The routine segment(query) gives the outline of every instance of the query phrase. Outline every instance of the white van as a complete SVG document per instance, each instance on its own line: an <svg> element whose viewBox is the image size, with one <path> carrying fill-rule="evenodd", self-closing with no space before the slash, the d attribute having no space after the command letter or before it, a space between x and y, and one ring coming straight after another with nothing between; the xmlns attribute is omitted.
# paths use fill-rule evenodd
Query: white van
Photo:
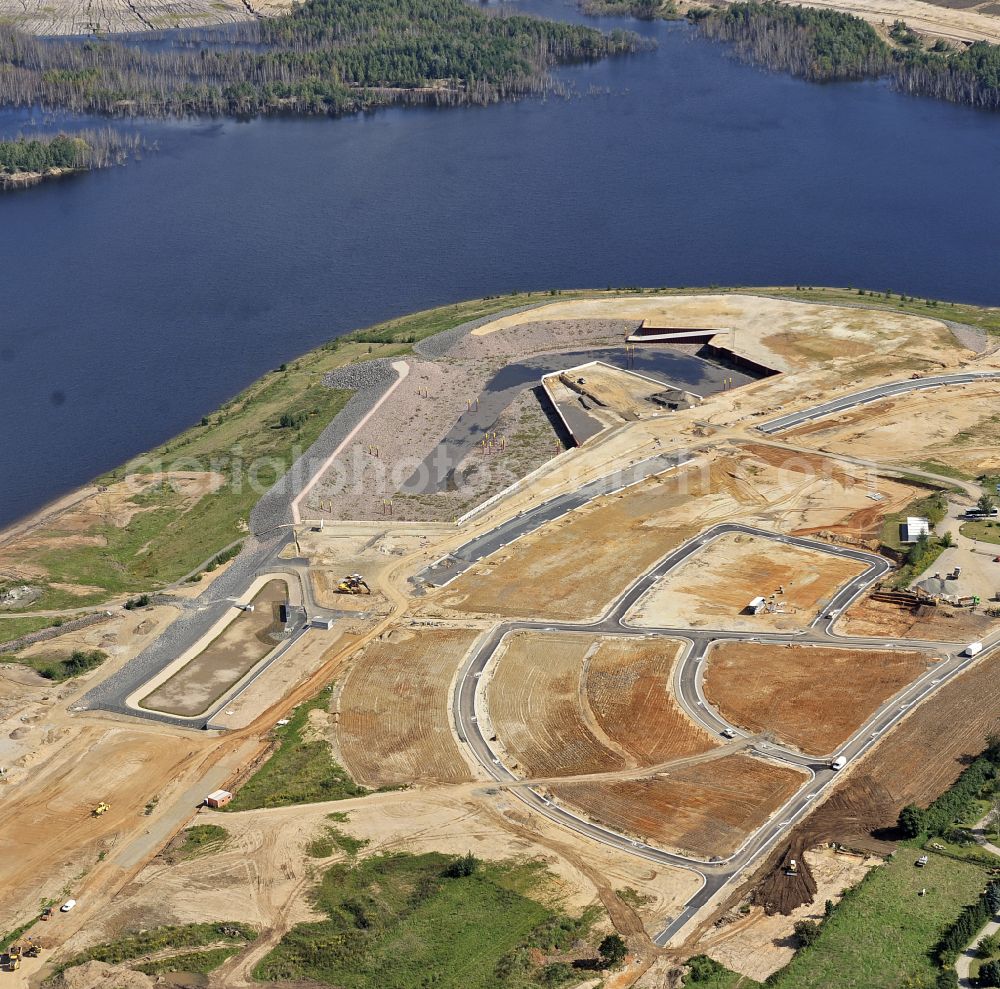
<svg viewBox="0 0 1000 989"><path fill-rule="evenodd" d="M838 771L843 768L846 764L847 760L845 756L840 756L831 762L830 767L833 771Z"/></svg>
<svg viewBox="0 0 1000 989"><path fill-rule="evenodd" d="M60 911L65 913L71 911L75 907L76 903L76 899L69 899L60 907Z"/></svg>

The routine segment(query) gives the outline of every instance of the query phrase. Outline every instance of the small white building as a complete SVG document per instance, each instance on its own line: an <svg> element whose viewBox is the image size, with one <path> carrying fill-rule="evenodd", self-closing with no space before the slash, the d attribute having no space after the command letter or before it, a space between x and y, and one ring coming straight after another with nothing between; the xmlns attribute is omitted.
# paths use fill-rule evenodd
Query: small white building
<svg viewBox="0 0 1000 989"><path fill-rule="evenodd" d="M233 795L230 791L219 789L206 796L203 803L210 808L220 808L227 805L232 799Z"/></svg>
<svg viewBox="0 0 1000 989"><path fill-rule="evenodd" d="M335 623L335 618L330 617L314 616L310 622L311 626L318 629L327 630L332 629Z"/></svg>
<svg viewBox="0 0 1000 989"><path fill-rule="evenodd" d="M921 536L930 536L930 524L928 518L918 517L907 517L901 528L901 542L906 543L916 543Z"/></svg>
<svg viewBox="0 0 1000 989"><path fill-rule="evenodd" d="M759 614L765 610L766 604L765 598L761 596L757 596L750 601L747 607L748 613L755 615Z"/></svg>

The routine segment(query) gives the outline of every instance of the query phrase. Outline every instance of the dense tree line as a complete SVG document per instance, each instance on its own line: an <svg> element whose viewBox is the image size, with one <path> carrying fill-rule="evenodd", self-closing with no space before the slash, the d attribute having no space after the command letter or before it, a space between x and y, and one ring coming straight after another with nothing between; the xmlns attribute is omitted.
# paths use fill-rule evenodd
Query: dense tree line
<svg viewBox="0 0 1000 989"><path fill-rule="evenodd" d="M52 136L29 138L21 136L14 140L0 141L0 185L8 177L26 173L46 174L56 170L86 170L103 167L122 162L138 144L138 139L125 137L109 130L100 132L88 131L71 136L64 133Z"/></svg>
<svg viewBox="0 0 1000 989"><path fill-rule="evenodd" d="M695 11L693 18L706 36L731 43L741 58L814 81L848 80L887 77L902 91L992 109L1000 109L1000 47L981 41L956 52L943 42L925 50L918 36L901 22L894 23L891 36L903 47L892 47L866 21L856 16L832 10L785 5L771 0L746 0L719 9Z"/></svg>
<svg viewBox="0 0 1000 989"><path fill-rule="evenodd" d="M978 800L995 788L1000 764L1000 735L990 735L986 750L968 766L953 785L924 810L914 805L909 805L900 812L898 824L904 836L912 838L924 833L932 835L946 835L956 822L973 814Z"/></svg>
<svg viewBox="0 0 1000 989"><path fill-rule="evenodd" d="M680 17L674 0L582 0L581 6L585 13L592 16L630 16L643 20L666 19L675 19Z"/></svg>
<svg viewBox="0 0 1000 989"><path fill-rule="evenodd" d="M978 932L1000 911L1000 880L993 879L974 903L967 905L957 919L944 933L937 947L937 959L944 966L952 966L958 956L973 939Z"/></svg>
<svg viewBox="0 0 1000 989"><path fill-rule="evenodd" d="M202 34L201 45L173 44L155 47L95 39L83 43L34 39L8 26L0 26L0 103L122 115L226 114L244 116L275 112L341 114L393 102L486 103L547 88L549 68L557 64L634 50L643 43L635 36L620 31L605 35L588 28L478 9L462 0L309 0L283 16Z"/></svg>

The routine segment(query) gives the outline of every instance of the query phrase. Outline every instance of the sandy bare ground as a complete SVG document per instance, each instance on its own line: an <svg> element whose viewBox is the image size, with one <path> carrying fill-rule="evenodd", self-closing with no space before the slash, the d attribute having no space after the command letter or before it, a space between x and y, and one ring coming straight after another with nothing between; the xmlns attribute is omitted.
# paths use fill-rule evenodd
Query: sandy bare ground
<svg viewBox="0 0 1000 989"><path fill-rule="evenodd" d="M652 396L664 391L663 384L644 376L597 362L593 362L563 373L559 377L562 383L576 394L584 396L597 406L598 411L604 410L615 414L619 417L618 421L632 421L641 417L664 412L663 408L650 401Z"/></svg>
<svg viewBox="0 0 1000 989"><path fill-rule="evenodd" d="M789 431L784 438L797 445L813 447L827 452L857 455L858 449L864 449L864 458L880 462L917 465L932 462L950 466L972 476L1000 468L1000 393L994 383L976 383L916 392L866 406ZM912 428L915 421L922 423L919 431Z"/></svg>
<svg viewBox="0 0 1000 989"><path fill-rule="evenodd" d="M450 686L460 663L479 635L479 629L394 629L363 649L353 660L339 699L339 741L347 766L356 780L370 786L409 785L418 782L462 782L472 777L454 739L449 721Z"/></svg>
<svg viewBox="0 0 1000 989"><path fill-rule="evenodd" d="M1000 20L995 13L988 10L988 2L980 3L970 8L958 8L911 0L852 0L848 3L833 3L826 0L810 0L809 6L830 8L856 14L879 28L888 27L897 19L902 19L913 29L921 33L954 41L967 42L985 40L1000 44Z"/></svg>
<svg viewBox="0 0 1000 989"><path fill-rule="evenodd" d="M197 737L181 739L162 733L129 726L118 727L89 724L76 726L55 753L34 771L30 789L19 788L16 798L0 802L0 856L4 889L8 891L0 916L0 927L12 930L43 897L60 898L63 888L95 865L99 855L113 847L119 834L136 828L149 801L166 791L202 746ZM112 809L99 819L91 817L92 808L100 801L109 801Z"/></svg>
<svg viewBox="0 0 1000 989"><path fill-rule="evenodd" d="M760 445L746 445L732 452L709 456L683 470L651 479L570 514L502 549L417 607L428 613L469 612L578 620L595 615L636 578L680 543L716 522L737 518L768 529L793 533L826 531L851 536L877 534L881 517L908 504L915 497L912 486L880 479L873 482L864 469ZM837 587L814 582L807 586L800 576L805 602L811 592L813 602ZM814 554L819 572L845 565L830 557ZM756 593L749 587L737 605L742 609ZM778 573L766 589L768 594L782 582ZM867 497L875 489L884 497L879 503ZM608 552L594 552L598 546L608 546Z"/></svg>
<svg viewBox="0 0 1000 989"><path fill-rule="evenodd" d="M700 762L670 770L654 778L552 787L552 793L560 800L617 831L696 857L726 856L734 852L751 833L763 824L806 780L805 774L790 767L735 753L716 760Z"/></svg>
<svg viewBox="0 0 1000 989"><path fill-rule="evenodd" d="M996 624L989 617L968 608L952 608L942 605L932 608L908 609L891 603L873 600L866 595L848 609L838 621L837 630L846 634L864 636L870 635L881 636L906 637L943 641L976 641L982 639Z"/></svg>
<svg viewBox="0 0 1000 989"><path fill-rule="evenodd" d="M220 23L249 20L259 16L272 16L285 11L291 5L271 0L148 0L28 0L0 0L0 17L11 20L21 29L37 35L71 35L97 33L107 34L188 27L197 27Z"/></svg>
<svg viewBox="0 0 1000 989"><path fill-rule="evenodd" d="M838 903L844 890L858 883L880 860L875 858L827 848L805 852L805 859L817 885L817 893L812 903L798 907L790 915L776 914L767 916L762 907L746 905L746 912L736 908L723 917L716 928L712 929L697 943L696 948L714 958L732 970L759 981L788 964L795 952L792 935L795 923L802 920L822 922L826 900Z"/></svg>
<svg viewBox="0 0 1000 989"><path fill-rule="evenodd" d="M938 321L888 312L867 311L741 295L720 296L643 296L615 299L596 299L561 302L498 319L473 330L473 336L509 341L524 325L544 320L596 319L600 318L639 321L649 317L675 327L718 328L724 331L719 342L778 370L789 370L831 361L893 352L920 338L920 352L951 351L956 346L946 326Z"/></svg>
<svg viewBox="0 0 1000 989"><path fill-rule="evenodd" d="M866 569L862 565L823 553L782 544L760 537L734 533L717 539L654 585L627 616L628 623L642 627L704 627L746 631L788 631L807 627L824 605L839 588ZM759 595L767 599L767 611L755 615L747 612L748 603Z"/></svg>
<svg viewBox="0 0 1000 989"><path fill-rule="evenodd" d="M550 904L575 914L594 903L609 901L619 924L654 927L664 914L675 910L697 889L697 879L689 872L654 866L584 841L535 815L510 795L493 795L474 785L459 791L393 792L345 801L234 814L201 813L195 823L217 823L230 833L223 850L173 865L157 857L122 891L109 911L67 944L67 952L112 938L125 929L228 919L246 922L266 930L269 944L295 923L317 919L307 893L318 877L317 869L344 858L338 850L329 860L310 858L307 845L329 825L330 812L347 813L348 821L336 827L367 842L362 855L391 851L463 853L470 851L483 859L519 858L543 861L553 878L535 894ZM227 967L225 986L247 985L250 956L257 960L262 952L255 946ZM614 895L627 887L640 894L637 907L628 907Z"/></svg>

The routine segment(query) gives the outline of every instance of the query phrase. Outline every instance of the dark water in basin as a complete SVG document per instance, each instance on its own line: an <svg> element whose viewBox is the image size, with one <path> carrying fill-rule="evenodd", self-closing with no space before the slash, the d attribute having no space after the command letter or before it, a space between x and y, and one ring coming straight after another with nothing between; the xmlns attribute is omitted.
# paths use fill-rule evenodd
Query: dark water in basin
<svg viewBox="0 0 1000 989"><path fill-rule="evenodd" d="M990 303L1000 303L998 272L1000 117L896 94L881 84L814 86L740 65L682 25L628 23L660 38L659 51L563 71L579 97L456 110L395 110L344 120L278 120L157 127L161 151L127 167L0 198L0 423L0 524L10 521L185 427L266 370L340 332L422 307L514 289L610 285L843 284ZM575 11L557 1L535 0L534 9L569 18Z"/></svg>

